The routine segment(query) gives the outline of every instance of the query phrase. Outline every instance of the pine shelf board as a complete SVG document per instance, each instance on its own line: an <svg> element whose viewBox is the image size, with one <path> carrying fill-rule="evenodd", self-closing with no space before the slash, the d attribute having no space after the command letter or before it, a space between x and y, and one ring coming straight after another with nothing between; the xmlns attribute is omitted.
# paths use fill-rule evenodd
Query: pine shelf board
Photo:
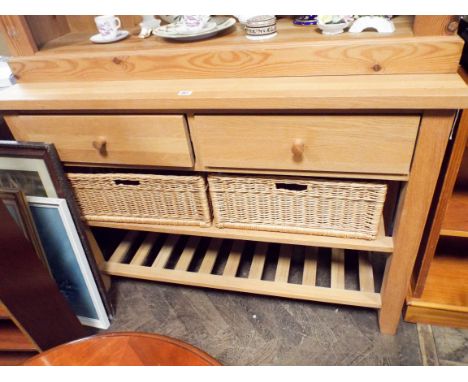
<svg viewBox="0 0 468 382"><path fill-rule="evenodd" d="M131 33L130 37L113 44L94 44L88 38L96 32L71 32L45 43L36 54L39 56L63 54L101 54L112 53L117 54L125 52L142 52L156 50L180 50L189 51L211 49L218 49L229 50L241 46L251 46L254 50L259 43L246 39L244 30L237 22L232 31L224 34L220 37L185 43L181 42L175 43L165 39L155 36L145 39L138 38L139 28L127 28ZM291 18L286 17L278 19L277 23L278 35L273 39L262 41L262 48L267 48L281 46L285 44L294 45L320 41L325 42L331 41L336 42L377 39L378 40L386 40L394 38L406 38L415 37L412 28L414 16L400 16L394 19L396 30L391 34L382 34L371 31L355 34L347 33L331 36L324 36L317 27L302 27L294 25Z"/></svg>
<svg viewBox="0 0 468 382"><path fill-rule="evenodd" d="M387 110L450 109L461 109L468 108L468 87L458 74L434 74L400 75L370 75L299 77L201 79L179 80L159 80L65 81L61 82L19 83L3 90L0 94L0 110L10 111L15 110L57 111L62 110L86 110L90 111L103 110L147 111L168 113L175 112L230 110L232 112L258 110L310 111L339 110ZM183 97L178 94L182 90L192 90L192 95ZM50 77L42 76L43 80Z"/></svg>
<svg viewBox="0 0 468 382"><path fill-rule="evenodd" d="M101 221L87 220L87 224L91 226L98 227L143 231L185 235L202 236L206 237L245 240L273 243L279 243L317 247L337 248L344 249L370 251L388 253L393 252L393 238L385 235L383 231L384 224L382 219L379 234L375 240L369 240L310 235L302 234L260 231L247 230L224 228L221 229L214 226L208 227L161 225L148 224L120 223Z"/></svg>

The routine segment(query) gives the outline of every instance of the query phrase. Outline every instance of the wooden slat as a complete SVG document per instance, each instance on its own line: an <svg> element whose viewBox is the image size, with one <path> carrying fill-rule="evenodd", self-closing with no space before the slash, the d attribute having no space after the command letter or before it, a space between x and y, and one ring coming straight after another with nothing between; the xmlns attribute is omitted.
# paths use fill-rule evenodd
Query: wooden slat
<svg viewBox="0 0 468 382"><path fill-rule="evenodd" d="M115 250L111 257L110 256L109 262L115 262L120 263L124 259L138 235L138 231L129 231L125 236L124 238Z"/></svg>
<svg viewBox="0 0 468 382"><path fill-rule="evenodd" d="M317 267L318 248L314 247L305 247L304 258L304 265L302 281L302 285L310 285L315 286L316 283Z"/></svg>
<svg viewBox="0 0 468 382"><path fill-rule="evenodd" d="M468 88L459 74L422 75L411 75L344 76L259 78L183 80L111 81L83 81L73 82L18 84L0 91L0 110L104 110L147 110L166 113L170 110L230 110L234 111L259 110L307 110L333 109L340 110L357 109L374 110L405 109L458 109L468 108ZM179 92L184 89L193 91L190 96L179 96Z"/></svg>
<svg viewBox="0 0 468 382"><path fill-rule="evenodd" d="M176 270L186 271L188 268L199 243L200 239L200 237L191 236L185 246L175 267Z"/></svg>
<svg viewBox="0 0 468 382"><path fill-rule="evenodd" d="M158 269L162 269L164 268L178 241L180 236L178 235L169 235L166 239L157 256L152 265L152 268Z"/></svg>
<svg viewBox="0 0 468 382"><path fill-rule="evenodd" d="M255 244L255 249L253 258L248 277L250 279L258 279L260 280L262 276L268 249L268 243L261 242Z"/></svg>
<svg viewBox="0 0 468 382"><path fill-rule="evenodd" d="M148 233L133 258L130 262L130 264L138 265L142 265L145 261L149 254L153 246L157 240L159 236L157 233Z"/></svg>
<svg viewBox="0 0 468 382"><path fill-rule="evenodd" d="M222 241L221 239L211 239L210 242L209 246L206 252L201 264L198 272L201 273L211 273L215 264Z"/></svg>
<svg viewBox="0 0 468 382"><path fill-rule="evenodd" d="M372 251L386 253L391 253L393 250L393 241L392 237L382 237L378 236L375 240L368 240L320 236L301 234L263 231L254 231L239 229L208 227L186 226L164 225L125 223L119 223L89 220L87 223L91 226L157 232L173 234L200 236L239 240L245 240L274 243L302 245L307 246L350 249Z"/></svg>
<svg viewBox="0 0 468 382"><path fill-rule="evenodd" d="M338 249L332 249L331 272L331 288L341 289L345 289L345 267L344 250Z"/></svg>
<svg viewBox="0 0 468 382"><path fill-rule="evenodd" d="M187 285L251 293L314 301L360 306L374 308L378 308L382 305L379 293L372 293L350 290L308 286L289 283L279 283L268 281L208 274L204 274L165 269L152 269L148 267L136 266L127 264L107 263L105 268L105 272L112 275L128 277Z"/></svg>
<svg viewBox="0 0 468 382"><path fill-rule="evenodd" d="M230 252L223 272L223 276L235 277L238 269L241 258L242 253L245 243L246 242L240 241L234 241L232 248Z"/></svg>
<svg viewBox="0 0 468 382"><path fill-rule="evenodd" d="M287 283L288 281L290 267L292 252L292 246L288 245L281 245L278 259L276 271L275 276L275 282Z"/></svg>
<svg viewBox="0 0 468 382"><path fill-rule="evenodd" d="M360 290L366 292L375 292L374 280L373 269L368 257L369 254L365 252L360 252L358 262L359 260L359 282Z"/></svg>

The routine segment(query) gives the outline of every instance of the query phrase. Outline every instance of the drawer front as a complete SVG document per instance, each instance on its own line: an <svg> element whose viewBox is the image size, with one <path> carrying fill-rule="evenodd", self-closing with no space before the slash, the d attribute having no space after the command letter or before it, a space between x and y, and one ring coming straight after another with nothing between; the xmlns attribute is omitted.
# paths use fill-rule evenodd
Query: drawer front
<svg viewBox="0 0 468 382"><path fill-rule="evenodd" d="M9 116L5 118L16 140L54 143L62 161L72 163L86 163L128 165L193 167L193 159L188 131L184 117L180 115L167 115L149 116L135 115L49 116Z"/></svg>
<svg viewBox="0 0 468 382"><path fill-rule="evenodd" d="M195 116L191 128L192 137L195 143L196 155L204 168L226 168L301 171L344 172L383 174L408 174L412 157L419 125L420 117L416 115L386 115L382 116L368 115L341 116L337 115L319 116L206 116Z"/></svg>

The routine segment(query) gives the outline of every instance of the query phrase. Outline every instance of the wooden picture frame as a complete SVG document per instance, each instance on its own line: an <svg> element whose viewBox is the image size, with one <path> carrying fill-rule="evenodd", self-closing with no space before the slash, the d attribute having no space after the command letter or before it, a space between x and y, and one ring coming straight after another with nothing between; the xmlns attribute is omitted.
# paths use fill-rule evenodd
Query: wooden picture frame
<svg viewBox="0 0 468 382"><path fill-rule="evenodd" d="M92 273L97 285L98 290L106 310L109 317L113 316L113 309L105 287L103 283L102 276L98 267L82 221L80 212L76 203L75 197L64 171L59 157L54 145L46 143L7 141L0 141L0 170L15 170L14 164L17 163L21 171L28 171L37 172L38 176L34 176L36 183L38 178L42 181L44 192L37 194L31 193L31 188L17 182L14 186L24 192L25 196L49 197L65 199L66 202Z"/></svg>
<svg viewBox="0 0 468 382"><path fill-rule="evenodd" d="M50 271L38 233L25 196L24 196L23 192L17 189L0 189L0 201L4 204L11 216L23 233L26 239L30 241L35 251L40 259L49 271Z"/></svg>
<svg viewBox="0 0 468 382"><path fill-rule="evenodd" d="M60 290L66 298L80 321L84 325L95 327L101 329L107 329L111 326L90 267L67 204L66 200L55 198L33 197L29 196L27 199L31 213L44 249L45 256L52 274Z"/></svg>

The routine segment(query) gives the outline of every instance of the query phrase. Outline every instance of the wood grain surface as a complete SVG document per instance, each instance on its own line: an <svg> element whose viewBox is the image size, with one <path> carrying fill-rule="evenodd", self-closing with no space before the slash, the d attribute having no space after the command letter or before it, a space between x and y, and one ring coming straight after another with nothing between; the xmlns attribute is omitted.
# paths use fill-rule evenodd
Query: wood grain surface
<svg viewBox="0 0 468 382"><path fill-rule="evenodd" d="M23 56L34 55L38 48L30 29L24 17L15 15L6 15L0 17L0 30L9 49L11 55L16 56Z"/></svg>
<svg viewBox="0 0 468 382"><path fill-rule="evenodd" d="M380 232L375 240L354 239L289 233L247 230L239 229L208 227L184 226L159 225L145 224L119 223L100 221L87 221L90 226L132 230L154 232L211 237L218 238L239 239L266 242L292 244L322 247L331 247L347 249L367 250L372 251L388 253L393 252L393 237L385 236Z"/></svg>
<svg viewBox="0 0 468 382"><path fill-rule="evenodd" d="M394 334L397 329L400 319L402 309L408 289L413 268L429 210L449 136L455 116L455 111L430 111L423 114L416 149L409 180L400 199L400 204L395 223L394 235L395 245L393 254L388 261L381 290L382 300L382 308L379 313L380 328L383 333Z"/></svg>
<svg viewBox="0 0 468 382"><path fill-rule="evenodd" d="M468 188L461 186L458 190L454 190L457 179L462 163L468 141L468 112L463 112L453 143L448 154L448 161L442 171L439 180L440 184L440 189L436 195L433 202L433 213L428 223L427 232L423 238L415 267L415 277L413 289L413 297L420 297L423 292L430 266L436 252L436 248L439 241L440 235L468 236L468 220L466 211L468 210Z"/></svg>
<svg viewBox="0 0 468 382"><path fill-rule="evenodd" d="M50 81L165 79L265 77L372 74L391 74L456 73L464 42L458 35L415 37L411 30L411 18L403 17L396 22L397 32L389 35L370 32L355 34L346 33L338 36L323 36L316 27L304 28L295 26L288 17L278 21L278 35L274 38L260 43L246 39L242 27L238 24L221 36L207 40L187 43L176 43L157 37L142 40L137 37L139 29L131 28L132 37L115 44L93 44L88 38L95 33L89 31L66 34L43 45L40 51L33 56L16 57L9 61L13 71L20 82L43 82L45 77Z"/></svg>
<svg viewBox="0 0 468 382"><path fill-rule="evenodd" d="M193 162L190 141L185 120L182 115L126 115L58 116L54 115L40 116L31 116L17 115L5 117L7 123L16 139L27 141L54 143L62 161L73 163L93 163L160 166L193 167ZM99 148L95 145L99 140L103 141L104 147Z"/></svg>
<svg viewBox="0 0 468 382"><path fill-rule="evenodd" d="M425 16L419 15L414 18L413 30L415 35L420 36L450 35L456 34L458 27L458 16L447 15Z"/></svg>
<svg viewBox="0 0 468 382"><path fill-rule="evenodd" d="M155 334L136 333L114 333L102 334L86 338L59 346L42 353L26 361L23 366L220 366L219 362L203 351L179 340Z"/></svg>
<svg viewBox="0 0 468 382"><path fill-rule="evenodd" d="M115 110L144 110L159 111L165 113L176 110L203 110L212 112L216 110L244 111L249 110L293 110L315 109L342 110L350 109L355 110L399 109L400 110L468 108L468 87L458 74L441 74L435 75L341 76L257 78L193 80L95 81L18 84L3 90L0 94L0 110L8 111L17 110Z"/></svg>
<svg viewBox="0 0 468 382"><path fill-rule="evenodd" d="M196 115L189 120L192 139L195 145L197 160L202 169L219 168L292 170L334 172L351 172L393 174L408 174L412 157L420 119L419 115L390 115L386 116L370 115L347 115L291 116L271 115L267 116L251 115L240 116L218 115L214 116ZM301 153L293 153L295 140L301 140L303 147Z"/></svg>

